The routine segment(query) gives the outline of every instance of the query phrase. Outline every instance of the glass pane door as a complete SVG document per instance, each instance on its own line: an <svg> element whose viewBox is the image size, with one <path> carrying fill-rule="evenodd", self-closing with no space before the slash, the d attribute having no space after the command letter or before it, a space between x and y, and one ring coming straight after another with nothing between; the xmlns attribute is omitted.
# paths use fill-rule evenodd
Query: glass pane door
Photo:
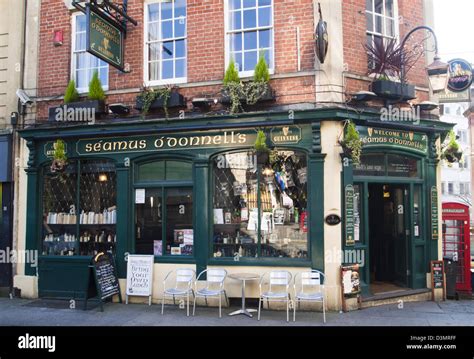
<svg viewBox="0 0 474 359"><path fill-rule="evenodd" d="M174 189L166 189L166 255L192 255L193 253L194 240L193 235L193 211L192 188L178 188Z"/></svg>
<svg viewBox="0 0 474 359"><path fill-rule="evenodd" d="M136 198L136 202L144 202L136 204L136 208L135 212L136 216L136 233L135 252L138 254L153 254L159 256L163 254L162 247L163 249L162 233L163 223L162 188L153 188L144 190L145 192L144 200Z"/></svg>

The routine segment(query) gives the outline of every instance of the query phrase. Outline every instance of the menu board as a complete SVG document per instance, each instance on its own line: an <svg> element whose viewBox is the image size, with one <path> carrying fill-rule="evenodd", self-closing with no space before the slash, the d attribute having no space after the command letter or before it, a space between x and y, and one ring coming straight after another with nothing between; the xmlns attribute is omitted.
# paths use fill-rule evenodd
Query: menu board
<svg viewBox="0 0 474 359"><path fill-rule="evenodd" d="M344 210L345 220L345 246L354 246L355 242L354 233L354 189L353 185L347 185L345 188L345 206Z"/></svg>
<svg viewBox="0 0 474 359"><path fill-rule="evenodd" d="M444 265L443 261L431 261L430 264L431 270L432 292L432 298L434 301L434 293L435 289L442 289L443 291L443 298L444 300L445 292L444 270Z"/></svg>
<svg viewBox="0 0 474 359"><path fill-rule="evenodd" d="M154 255L128 255L127 266L127 285L126 292L127 296L150 296L152 293L153 275Z"/></svg>
<svg viewBox="0 0 474 359"><path fill-rule="evenodd" d="M354 295L360 294L361 291L360 288L359 265L355 264L357 265L343 266L341 267L342 273L342 280L343 292L345 297L351 297Z"/></svg>
<svg viewBox="0 0 474 359"><path fill-rule="evenodd" d="M103 300L117 294L120 294L119 282L117 277L115 268L114 261L112 254L108 253L100 252L92 259L92 263L95 279L96 284L100 299Z"/></svg>

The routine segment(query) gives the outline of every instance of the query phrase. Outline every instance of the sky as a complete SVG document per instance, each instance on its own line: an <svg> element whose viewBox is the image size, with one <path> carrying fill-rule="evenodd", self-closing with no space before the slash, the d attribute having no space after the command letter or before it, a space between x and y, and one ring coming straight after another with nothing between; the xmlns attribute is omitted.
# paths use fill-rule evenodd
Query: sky
<svg viewBox="0 0 474 359"><path fill-rule="evenodd" d="M442 60L446 62L455 58L462 58L474 64L474 0L433 0L434 8L434 29L438 39L439 51Z"/></svg>

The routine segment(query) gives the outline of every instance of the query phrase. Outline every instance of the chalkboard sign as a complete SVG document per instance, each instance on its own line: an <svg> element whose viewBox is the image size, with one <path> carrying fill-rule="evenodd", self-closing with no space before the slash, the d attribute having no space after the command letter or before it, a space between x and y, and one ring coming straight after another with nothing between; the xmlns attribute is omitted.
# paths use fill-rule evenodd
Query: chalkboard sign
<svg viewBox="0 0 474 359"><path fill-rule="evenodd" d="M92 265L99 298L102 301L117 294L120 296L120 291L119 282L117 277L115 268L114 261L112 254L108 253L101 252L95 256L92 260Z"/></svg>
<svg viewBox="0 0 474 359"><path fill-rule="evenodd" d="M443 261L431 261L431 271L432 293L432 298L434 301L434 293L435 289L442 289L443 291L443 298L444 300L445 290L444 269L444 265Z"/></svg>

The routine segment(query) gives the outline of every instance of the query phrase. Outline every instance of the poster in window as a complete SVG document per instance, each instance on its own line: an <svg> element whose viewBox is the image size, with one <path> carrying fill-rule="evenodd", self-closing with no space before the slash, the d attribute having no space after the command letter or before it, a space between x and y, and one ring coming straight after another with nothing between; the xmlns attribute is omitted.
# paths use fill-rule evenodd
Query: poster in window
<svg viewBox="0 0 474 359"><path fill-rule="evenodd" d="M154 255L157 256L162 256L162 240L154 240Z"/></svg>
<svg viewBox="0 0 474 359"><path fill-rule="evenodd" d="M224 216L223 209L221 208L215 208L214 211L214 224L224 224Z"/></svg>
<svg viewBox="0 0 474 359"><path fill-rule="evenodd" d="M249 217L248 208L247 209L246 207L241 209L241 221L248 221Z"/></svg>
<svg viewBox="0 0 474 359"><path fill-rule="evenodd" d="M282 208L280 208L274 210L274 224L277 225L283 225L285 220L286 210Z"/></svg>
<svg viewBox="0 0 474 359"><path fill-rule="evenodd" d="M171 247L171 255L181 255L181 247Z"/></svg>

